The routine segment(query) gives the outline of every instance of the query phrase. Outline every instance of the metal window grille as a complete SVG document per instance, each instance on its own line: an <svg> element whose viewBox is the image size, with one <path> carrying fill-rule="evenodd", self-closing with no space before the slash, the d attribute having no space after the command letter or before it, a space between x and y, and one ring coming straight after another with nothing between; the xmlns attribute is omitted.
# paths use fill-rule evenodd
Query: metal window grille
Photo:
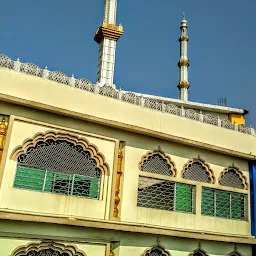
<svg viewBox="0 0 256 256"><path fill-rule="evenodd" d="M144 161L144 162L141 167L141 171L143 171L153 173L170 176L173 176L174 174L172 167L168 164L166 159L164 159L161 155L157 154L155 154L153 155L148 157L148 159Z"/></svg>
<svg viewBox="0 0 256 256"><path fill-rule="evenodd" d="M239 193L230 192L230 191L215 190L207 188L203 188L202 193L202 215L218 217L225 218L243 220L247 220L247 195Z"/></svg>
<svg viewBox="0 0 256 256"><path fill-rule="evenodd" d="M50 249L43 249L45 250L36 251L34 250L20 256L68 256L68 254L67 253L63 253Z"/></svg>
<svg viewBox="0 0 256 256"><path fill-rule="evenodd" d="M219 182L221 185L231 187L243 189L244 187L244 185L241 179L238 174L237 174L235 170L231 169L229 169L228 172L227 172L222 176L220 181Z"/></svg>
<svg viewBox="0 0 256 256"><path fill-rule="evenodd" d="M185 179L186 179L203 182L210 183L211 180L210 177L209 173L207 172L205 168L201 163L197 162L193 162L189 167L184 169L183 176L181 176Z"/></svg>
<svg viewBox="0 0 256 256"><path fill-rule="evenodd" d="M195 191L194 186L190 185L177 183L170 181L146 177L139 177L138 195L138 199L137 204L139 207L143 207L163 210L185 212L190 213L194 213L194 201L195 195L194 197Z"/></svg>
<svg viewBox="0 0 256 256"><path fill-rule="evenodd" d="M151 249L149 252L147 252L145 256L168 256L169 254L163 250L163 249L159 247L158 249L158 247L156 248Z"/></svg>
<svg viewBox="0 0 256 256"><path fill-rule="evenodd" d="M98 199L100 183L100 179L81 175L73 174L66 174L31 168L18 166L16 171L16 175L14 183L14 187L17 188L30 190L44 192L66 195L91 198Z"/></svg>
<svg viewBox="0 0 256 256"><path fill-rule="evenodd" d="M27 189L37 191L55 193L59 194L93 198L98 198L101 175L101 170L96 165L96 161L91 157L89 152L85 151L81 146L76 146L69 142L61 140L55 141L50 139L46 141L37 143L35 147L29 148L26 153L19 156L14 185L15 188Z"/></svg>

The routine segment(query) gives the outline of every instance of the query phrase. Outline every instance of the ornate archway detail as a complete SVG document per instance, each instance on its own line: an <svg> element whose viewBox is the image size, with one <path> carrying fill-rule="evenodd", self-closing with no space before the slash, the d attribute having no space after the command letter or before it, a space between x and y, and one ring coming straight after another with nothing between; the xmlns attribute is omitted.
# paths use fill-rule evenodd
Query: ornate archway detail
<svg viewBox="0 0 256 256"><path fill-rule="evenodd" d="M188 161L184 166L181 174L183 176L181 177L186 179L186 172L190 172L189 171L192 167L193 169L193 165L200 165L207 175L208 181L203 181L212 184L216 183L215 182L215 178L214 173L209 164L204 161L204 160L199 157L198 158L194 158ZM202 181L200 180L191 178L191 180ZM195 172L194 173L195 175Z"/></svg>
<svg viewBox="0 0 256 256"><path fill-rule="evenodd" d="M154 246L145 250L143 254L140 256L171 256L171 254L167 251L165 249L162 245L158 244Z"/></svg>
<svg viewBox="0 0 256 256"><path fill-rule="evenodd" d="M142 171L147 171L153 173L154 173L176 177L177 171L175 164L172 160L171 157L166 154L159 148L158 150L150 151L143 155L140 162L139 163L139 169ZM161 166L165 168L160 169L162 173L161 174L159 169L158 171L157 168L157 164L161 164ZM148 170L151 169L152 167L151 161L152 162L155 161L155 163L153 164L156 169L154 170Z"/></svg>
<svg viewBox="0 0 256 256"><path fill-rule="evenodd" d="M23 145L18 146L12 151L11 156L10 158L13 160L17 160L20 155L25 154L29 148L34 147L39 143L42 142L46 142L47 140L51 140L55 141L59 140L63 140L71 143L75 146L81 146L85 151L89 152L91 157L95 160L97 167L101 170L103 174L108 176L109 174L109 167L107 163L106 164L104 155L99 152L97 146L94 145L89 143L85 138L76 136L76 135L70 133L60 132L50 131L48 131L44 133L37 133L31 138L26 139L22 144Z"/></svg>
<svg viewBox="0 0 256 256"><path fill-rule="evenodd" d="M221 173L218 181L220 185L232 187L239 188L243 189L248 190L248 182L246 177L241 170L237 167L233 165L232 166L226 167ZM236 177L238 179L234 180L233 178L231 181L230 176L228 179L224 180L224 177L229 173L233 173ZM233 180L233 184L232 185L232 180ZM241 182L239 185L239 181ZM242 185L241 186L241 187L238 186Z"/></svg>
<svg viewBox="0 0 256 256"><path fill-rule="evenodd" d="M227 256L244 256L242 254L238 252L237 247L235 244L234 251L230 252Z"/></svg>
<svg viewBox="0 0 256 256"><path fill-rule="evenodd" d="M201 248L201 244L199 241L198 248L193 251L194 252L189 253L189 255L187 256L210 256L208 253Z"/></svg>
<svg viewBox="0 0 256 256"><path fill-rule="evenodd" d="M24 246L18 247L20 248L15 249L11 256L25 256L32 252L39 253L45 250L47 253L47 251L51 252L51 251L59 253L58 255L60 256L64 255L73 256L85 256L87 255L83 252L77 249L77 247L73 245L66 245L61 243L48 240L44 240L44 241L37 243L30 243ZM55 255L57 254L52 254Z"/></svg>

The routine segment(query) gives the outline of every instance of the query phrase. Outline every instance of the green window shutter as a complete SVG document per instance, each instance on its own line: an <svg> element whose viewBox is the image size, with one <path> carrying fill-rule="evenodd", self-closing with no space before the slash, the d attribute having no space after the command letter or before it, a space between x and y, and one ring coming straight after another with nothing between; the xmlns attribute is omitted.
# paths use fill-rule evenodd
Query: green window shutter
<svg viewBox="0 0 256 256"><path fill-rule="evenodd" d="M214 190L205 188L203 188L202 191L202 202L201 211L202 215L213 216L215 215L214 206Z"/></svg>
<svg viewBox="0 0 256 256"><path fill-rule="evenodd" d="M215 191L216 195L216 216L219 217L230 218L230 192L217 190Z"/></svg>
<svg viewBox="0 0 256 256"><path fill-rule="evenodd" d="M96 178L91 178L90 181L90 188L89 197L92 198L98 198L99 186L100 180Z"/></svg>
<svg viewBox="0 0 256 256"><path fill-rule="evenodd" d="M33 168L29 168L20 166L17 166L16 170L16 174L14 184L13 186L16 188L26 189L31 190L37 191L41 191L43 190L43 186L44 180L45 172L46 171Z"/></svg>
<svg viewBox="0 0 256 256"><path fill-rule="evenodd" d="M243 198L244 196L240 194L236 193L232 193L231 196L231 212L232 216L230 216L234 219L243 219L244 217L244 213Z"/></svg>
<svg viewBox="0 0 256 256"><path fill-rule="evenodd" d="M192 207L192 186L189 185L176 183L176 190L175 205L175 209L176 211L185 212L191 212L193 211Z"/></svg>

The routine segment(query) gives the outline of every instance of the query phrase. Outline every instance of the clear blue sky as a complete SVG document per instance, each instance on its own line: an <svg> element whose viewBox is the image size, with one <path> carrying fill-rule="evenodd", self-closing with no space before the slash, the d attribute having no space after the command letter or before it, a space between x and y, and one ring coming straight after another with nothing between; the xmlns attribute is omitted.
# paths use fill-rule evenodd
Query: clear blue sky
<svg viewBox="0 0 256 256"><path fill-rule="evenodd" d="M189 100L194 101L216 104L218 96L226 96L228 100L228 105L249 110L248 123L256 125L256 83L255 79L256 67L256 20L255 16L256 6L256 0L122 0L118 0L118 7L117 22L123 24L125 32L122 38L118 41L116 56L115 81L117 88L121 87L126 90L177 98L178 69L177 64L179 57L179 44L177 40L180 33L179 29L182 12L185 10L189 28L189 57L191 64L189 71L189 78L191 86L189 92ZM50 70L60 70L70 76L73 72L78 79L84 77L95 83L97 69L98 45L93 41L94 33L102 21L104 0L46 0L42 1L28 0L1 0L0 31L0 52L7 55L13 59L19 57L22 62L31 62L43 67L47 65Z"/></svg>

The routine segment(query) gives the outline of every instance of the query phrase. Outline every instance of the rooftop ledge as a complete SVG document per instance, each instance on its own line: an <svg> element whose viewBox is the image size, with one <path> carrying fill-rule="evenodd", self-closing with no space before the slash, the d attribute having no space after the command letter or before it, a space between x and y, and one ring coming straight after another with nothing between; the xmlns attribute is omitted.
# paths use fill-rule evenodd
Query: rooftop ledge
<svg viewBox="0 0 256 256"><path fill-rule="evenodd" d="M19 59L15 61L0 53L0 67L10 69L19 72L49 80L64 84L73 88L76 88L109 97L132 104L162 112L183 117L205 123L219 127L236 131L254 136L256 135L255 128L242 125L233 124L227 119L209 114L204 114L203 111L227 114L247 114L246 110L227 107L180 100L169 98L143 94L121 90L117 90L113 86L107 85L94 84L85 78L77 79L73 76L69 77L62 72L56 71L50 71L46 68L42 69L38 66L32 63L21 63Z"/></svg>

